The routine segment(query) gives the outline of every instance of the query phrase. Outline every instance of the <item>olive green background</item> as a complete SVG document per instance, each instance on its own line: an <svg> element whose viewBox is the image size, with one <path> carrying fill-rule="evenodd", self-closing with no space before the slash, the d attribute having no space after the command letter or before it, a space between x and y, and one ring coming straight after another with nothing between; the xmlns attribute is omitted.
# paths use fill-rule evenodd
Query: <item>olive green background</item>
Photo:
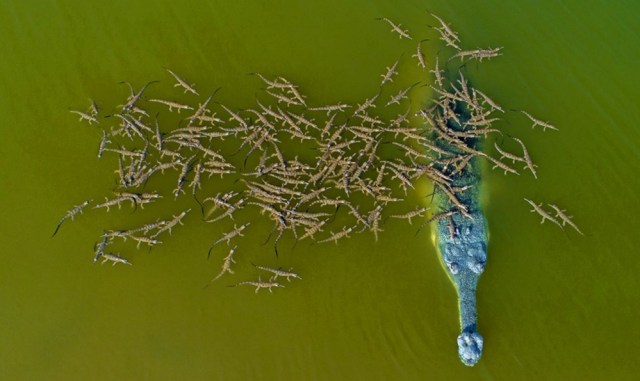
<svg viewBox="0 0 640 381"><path fill-rule="evenodd" d="M635 380L640 351L638 259L640 139L638 98L640 50L639 3L630 1L373 1L188 1L189 6L163 0L149 1L6 0L0 3L0 211L0 378L4 380L596 380ZM250 106L260 85L248 72L284 75L300 85L313 103L355 102L376 92L381 73L405 51L401 67L409 83L426 78L409 59L416 43L398 39L377 17L386 16L401 23L417 37L433 39L423 45L431 66L442 45L435 40L427 7L453 24L467 47L504 46L504 56L487 63L467 65L473 82L509 110L524 108L559 127L561 132L533 130L521 115L508 111L503 128L524 139L539 169L537 182L530 175L506 176L486 168L483 192L490 232L489 263L479 285L479 331L485 338L485 356L475 368L464 367L457 358L455 341L458 331L456 295L438 260L428 232L415 236L415 226L389 221L378 243L365 233L337 245L284 244L278 259L269 245L261 246L270 224L258 224L239 248L237 274L202 288L218 271L222 252L205 259L208 246L226 227L203 226L193 214L152 252L127 250L134 267L93 265L92 246L103 229L170 216L190 204L188 200L133 214L128 210L110 213L89 212L64 225L55 240L48 238L65 211L89 197L100 201L113 187L114 159L96 160L100 130L79 123L67 108L85 109L91 96L104 105L117 105L128 92L118 81L129 80L137 86L155 78L170 83L162 66L173 68L203 89L223 87L218 99L237 108ZM250 260L274 266L292 266L305 278L273 293L224 286L256 276ZM522 197L558 204L568 209L586 236L539 221ZM406 204L425 203L425 186ZM419 104L424 93L414 92L414 104Z"/></svg>

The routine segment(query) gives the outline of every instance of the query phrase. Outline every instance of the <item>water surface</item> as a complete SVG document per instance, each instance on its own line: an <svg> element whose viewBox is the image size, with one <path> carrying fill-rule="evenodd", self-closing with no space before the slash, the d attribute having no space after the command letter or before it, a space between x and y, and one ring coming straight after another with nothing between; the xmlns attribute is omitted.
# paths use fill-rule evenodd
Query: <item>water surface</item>
<svg viewBox="0 0 640 381"><path fill-rule="evenodd" d="M640 29L637 3L590 1L485 2L470 5L464 1L405 2L325 1L314 5L304 1L252 2L192 1L188 7L167 1L62 1L8 1L0 4L0 73L0 146L2 266L0 272L1 329L0 372L4 379L132 379L309 380L528 379L633 379L639 369L631 354L640 352L637 240L639 208L637 100ZM202 290L220 264L206 259L207 246L219 231L190 220L153 252L132 252L133 268L93 265L92 246L105 227L116 227L124 221L147 221L154 214L96 213L64 227L54 241L48 237L65 210L85 199L106 197L112 188L114 162L95 158L100 131L79 123L66 109L86 107L89 96L112 106L127 94L117 83L127 79L139 85L151 79L166 78L163 65L185 74L202 89L222 86L221 101L240 107L251 105L258 85L249 71L283 74L301 85L312 102L357 101L377 91L379 75L404 52L413 50L413 42L401 41L373 18L383 16L399 21L417 36L432 37L426 7L453 23L468 47L504 45L504 57L469 69L473 82L507 108L524 108L561 128L560 133L532 130L522 116L510 112L505 130L524 139L538 167L539 180L485 172L484 195L490 232L489 262L479 286L479 330L485 338L485 356L475 368L465 368L456 357L457 313L455 293L439 263L427 232L416 237L414 227L389 222L377 243L364 234L337 245L299 245L294 252L286 247L276 259L270 246L260 246L263 235L243 243L236 282L254 274L250 261L295 267L305 279L277 292L254 295L251 288L227 289L225 281ZM538 222L522 197L558 204L569 209L586 236ZM441 46L431 42L424 46L431 63ZM407 81L420 73L406 60ZM410 202L426 202L418 194Z"/></svg>

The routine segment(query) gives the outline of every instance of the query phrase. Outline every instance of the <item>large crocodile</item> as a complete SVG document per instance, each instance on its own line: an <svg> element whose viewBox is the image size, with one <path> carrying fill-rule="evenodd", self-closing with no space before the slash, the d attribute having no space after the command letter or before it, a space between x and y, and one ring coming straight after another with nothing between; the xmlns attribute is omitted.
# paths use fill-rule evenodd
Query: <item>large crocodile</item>
<svg viewBox="0 0 640 381"><path fill-rule="evenodd" d="M446 218L437 218L434 236L440 258L457 291L459 300L461 332L457 339L459 357L465 365L472 366L479 361L483 348L483 338L477 331L476 290L478 279L484 270L487 258L487 233L485 219L480 207L479 197L480 173L479 161L482 155L470 153L474 151L480 153L481 136L460 140L466 147L435 135L436 146L456 156L473 154L467 165L452 171L445 165L435 162L436 168L448 176L447 186L435 186L434 195L434 202L443 212L452 211ZM440 127L451 131L464 131L465 122L471 117L465 104L459 101L453 110L443 110L433 109L434 116L445 122ZM458 116L454 119L446 115L452 111Z"/></svg>
<svg viewBox="0 0 640 381"><path fill-rule="evenodd" d="M446 220L438 221L436 232L438 251L447 271L455 286L458 293L460 316L461 332L457 339L459 356L462 362L466 365L472 366L480 359L483 347L483 338L477 331L476 294L477 281L484 270L487 258L487 236L484 217L480 209L470 212L474 220L458 215L452 216L454 229L457 233L452 237L450 233L450 229Z"/></svg>

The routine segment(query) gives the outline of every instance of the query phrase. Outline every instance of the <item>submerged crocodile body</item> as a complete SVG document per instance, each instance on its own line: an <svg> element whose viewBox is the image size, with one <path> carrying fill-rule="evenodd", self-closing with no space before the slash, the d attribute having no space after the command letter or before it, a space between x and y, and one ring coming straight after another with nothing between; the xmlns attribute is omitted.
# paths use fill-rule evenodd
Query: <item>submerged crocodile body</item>
<svg viewBox="0 0 640 381"><path fill-rule="evenodd" d="M472 220L460 215L453 216L453 223L457 232L455 236L451 237L446 221L438 221L436 235L439 254L448 274L452 280L458 293L460 316L461 332L457 339L459 357L465 365L472 366L480 359L483 348L483 338L477 331L476 290L478 279L484 270L487 258L487 236L485 226L485 219L479 210L471 213L474 219Z"/></svg>
<svg viewBox="0 0 640 381"><path fill-rule="evenodd" d="M436 185L434 193L434 203L444 210L460 210L460 204L466 208L466 217L462 212L453 214L448 218L438 219L436 223L435 238L440 258L458 293L460 316L461 332L457 339L459 357L466 366L473 366L478 362L482 354L484 340L477 330L476 291L478 280L484 270L487 259L487 245L488 237L485 219L480 207L479 197L480 193L480 157L474 156L465 168L452 174L446 174L451 178L450 185L462 191L454 193L459 205L451 201L451 194L447 195L445 190ZM461 130L460 126L470 117L464 108L454 110L460 118L459 124L450 120L448 127L453 130ZM437 146L456 155L461 154L460 149L445 141L436 141ZM467 146L475 150L480 150L482 139L477 137L465 141ZM441 167L437 169L446 170Z"/></svg>

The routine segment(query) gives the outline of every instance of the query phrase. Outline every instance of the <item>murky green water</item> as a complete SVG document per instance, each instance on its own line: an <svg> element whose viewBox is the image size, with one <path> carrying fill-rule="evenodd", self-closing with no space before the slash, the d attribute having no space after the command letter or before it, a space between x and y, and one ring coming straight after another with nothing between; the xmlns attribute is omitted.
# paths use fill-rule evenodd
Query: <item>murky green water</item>
<svg viewBox="0 0 640 381"><path fill-rule="evenodd" d="M638 259L639 197L638 73L640 30L637 3L592 1L496 2L387 2L249 2L193 1L189 7L166 1L111 2L41 1L6 1L0 4L0 150L1 206L0 329L0 378L8 380L145 380L222 380L615 379L635 379L640 348ZM559 133L531 130L521 115L511 114L507 130L523 138L539 168L539 181L528 176L506 177L499 172L486 172L485 197L491 236L488 267L479 285L479 329L486 341L484 357L475 368L465 368L456 357L457 309L454 290L439 264L428 234L414 236L415 230L399 223L386 225L378 243L364 234L338 245L299 245L295 251L285 248L277 260L269 246L260 246L263 236L245 243L236 280L253 273L249 261L296 267L305 279L272 294L216 284L203 291L202 287L217 272L219 263L206 260L206 249L215 236L209 227L187 221L188 228L174 230L173 238L151 252L133 253L134 267L95 266L92 262L92 246L104 227L114 227L124 219L148 221L141 215L95 213L63 228L55 240L48 239L58 220L71 205L108 194L113 185L113 161L95 159L99 131L79 123L66 109L85 107L90 96L115 105L127 92L116 83L128 79L138 84L165 76L162 66L174 68L204 89L222 86L221 101L240 107L253 103L256 81L246 73L256 71L285 74L304 88L313 102L356 101L376 91L380 72L414 43L399 40L374 18L383 15L399 21L417 35L434 36L425 25L432 21L422 12L427 7L451 22L469 47L504 45L504 57L471 69L474 82L507 108L525 108L562 128ZM586 237L539 222L521 198L526 197L559 204L571 210ZM424 45L431 59L440 46Z"/></svg>

